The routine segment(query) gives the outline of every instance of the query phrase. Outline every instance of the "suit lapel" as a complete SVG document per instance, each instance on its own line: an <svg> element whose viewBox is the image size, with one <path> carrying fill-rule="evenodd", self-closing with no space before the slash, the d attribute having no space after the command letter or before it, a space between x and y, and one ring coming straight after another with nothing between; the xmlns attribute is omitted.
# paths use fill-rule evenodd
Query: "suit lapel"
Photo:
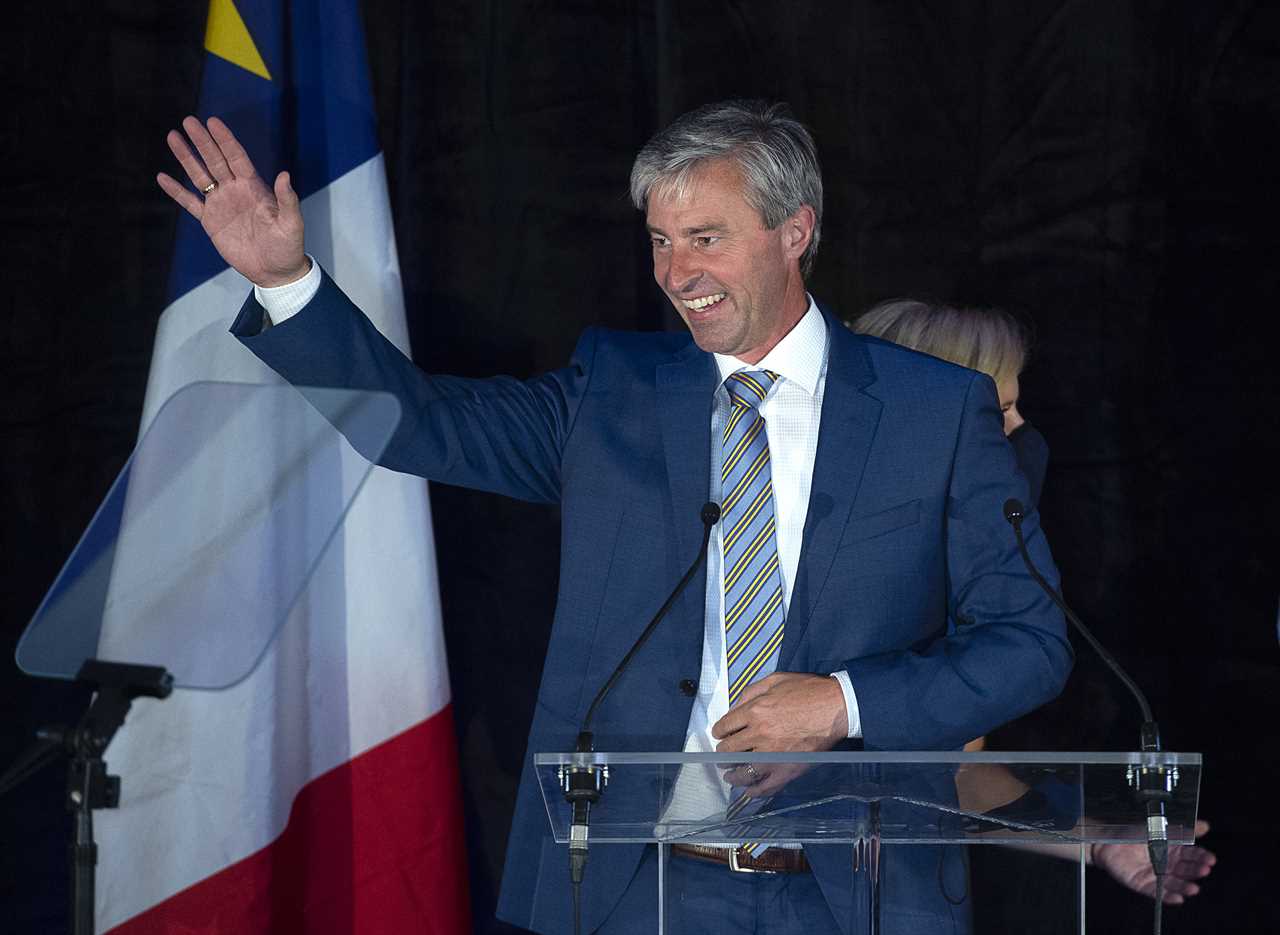
<svg viewBox="0 0 1280 935"><path fill-rule="evenodd" d="M848 331L842 324L824 313L831 340L821 422L802 548L777 669L784 672L800 644L825 583L855 501L881 413L882 403L864 391L876 378L862 339ZM668 363L656 367L658 415L661 428L681 571L700 545L698 511L707 498L710 479L710 415L717 374L713 358L691 344ZM700 576L685 593L701 594L705 589L705 578Z"/></svg>
<svg viewBox="0 0 1280 935"><path fill-rule="evenodd" d="M658 366L656 372L658 411L662 435L681 571L692 561L701 542L700 508L707 501L710 478L710 416L716 378L714 359L691 344L672 361Z"/></svg>
<svg viewBox="0 0 1280 935"><path fill-rule="evenodd" d="M880 401L863 391L876 377L863 341L829 315L825 315L830 336L830 349L820 428L801 554L791 598L777 670L784 672L799 646L822 591L858 492L865 464L871 449L882 407Z"/></svg>
<svg viewBox="0 0 1280 935"><path fill-rule="evenodd" d="M655 418L663 447L674 529L669 533L669 558L665 565L657 564L654 595L666 596L695 555L701 542L700 507L706 502L710 471L710 415L715 382L715 361L691 345L654 369ZM687 588L663 625L659 626L635 666L666 675L675 672L696 678L701 653L705 570ZM670 743L682 744L692 700L675 691L657 692L642 688L646 681L626 681L615 694L632 693L632 713L643 712L644 731L655 736L670 733ZM603 642L593 650L593 674L587 683L601 685L641 633L647 617L626 628L607 627L598 638ZM620 716L606 705L596 726L602 737L619 727L608 718ZM661 501L641 506L659 513L664 509ZM632 595L622 595L623 604L633 603ZM678 676L672 676L668 682L673 690Z"/></svg>

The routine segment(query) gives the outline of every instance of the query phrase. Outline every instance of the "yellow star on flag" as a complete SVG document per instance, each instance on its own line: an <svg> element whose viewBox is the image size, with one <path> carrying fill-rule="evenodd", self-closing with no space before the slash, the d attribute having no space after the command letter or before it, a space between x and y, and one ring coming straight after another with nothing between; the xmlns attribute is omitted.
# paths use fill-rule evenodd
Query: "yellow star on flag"
<svg viewBox="0 0 1280 935"><path fill-rule="evenodd" d="M272 80L268 70L233 0L211 0L205 39L205 47L208 52L267 80Z"/></svg>

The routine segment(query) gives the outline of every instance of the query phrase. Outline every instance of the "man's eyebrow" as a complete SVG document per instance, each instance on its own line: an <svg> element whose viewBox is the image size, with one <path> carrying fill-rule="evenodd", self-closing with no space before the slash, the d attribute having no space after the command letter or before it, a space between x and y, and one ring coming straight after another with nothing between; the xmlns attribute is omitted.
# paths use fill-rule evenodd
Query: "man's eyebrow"
<svg viewBox="0 0 1280 935"><path fill-rule="evenodd" d="M713 220L704 222L696 226L683 228L680 233L686 237L697 236L709 233L724 233L727 229L727 225L724 221ZM649 224L645 226L649 233L666 236L665 232L656 226Z"/></svg>

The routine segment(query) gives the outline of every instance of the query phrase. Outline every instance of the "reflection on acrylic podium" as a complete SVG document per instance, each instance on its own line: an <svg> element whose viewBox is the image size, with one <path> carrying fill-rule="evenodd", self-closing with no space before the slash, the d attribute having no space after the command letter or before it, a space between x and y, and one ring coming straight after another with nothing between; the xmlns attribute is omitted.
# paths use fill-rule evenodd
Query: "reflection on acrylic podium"
<svg viewBox="0 0 1280 935"><path fill-rule="evenodd" d="M1090 843L1146 843L1146 811L1137 791L1140 778L1156 776L1169 793L1165 801L1169 844L1192 844L1201 766L1199 753L1019 753L845 752L798 754L601 753L536 755L535 764L555 842L568 846L572 813L562 790L569 776L591 771L604 785L589 817L589 851L657 844L657 870L653 883L658 933L680 932L685 913L704 911L705 894L685 892L682 874L672 871L679 845L695 844L720 848L802 846L829 907L846 935L911 932L924 903L961 906L966 896L966 846L1002 846L1029 853L1048 845L1075 852L1080 868L1076 898L1069 904L1044 906L1044 914L1072 920L1080 932L1085 932L1085 855ZM744 771L749 763L758 776L781 770L794 777L781 791L742 806L722 777L730 770Z"/></svg>

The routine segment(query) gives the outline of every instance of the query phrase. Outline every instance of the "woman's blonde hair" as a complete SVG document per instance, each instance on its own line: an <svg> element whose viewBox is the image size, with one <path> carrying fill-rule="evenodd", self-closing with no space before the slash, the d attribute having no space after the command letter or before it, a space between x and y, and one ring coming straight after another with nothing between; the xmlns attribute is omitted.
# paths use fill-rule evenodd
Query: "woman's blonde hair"
<svg viewBox="0 0 1280 935"><path fill-rule="evenodd" d="M911 299L897 299L878 304L849 324L852 331L877 337L985 373L998 383L1017 376L1026 364L1030 343L1028 331L1012 314L996 308L963 308Z"/></svg>

